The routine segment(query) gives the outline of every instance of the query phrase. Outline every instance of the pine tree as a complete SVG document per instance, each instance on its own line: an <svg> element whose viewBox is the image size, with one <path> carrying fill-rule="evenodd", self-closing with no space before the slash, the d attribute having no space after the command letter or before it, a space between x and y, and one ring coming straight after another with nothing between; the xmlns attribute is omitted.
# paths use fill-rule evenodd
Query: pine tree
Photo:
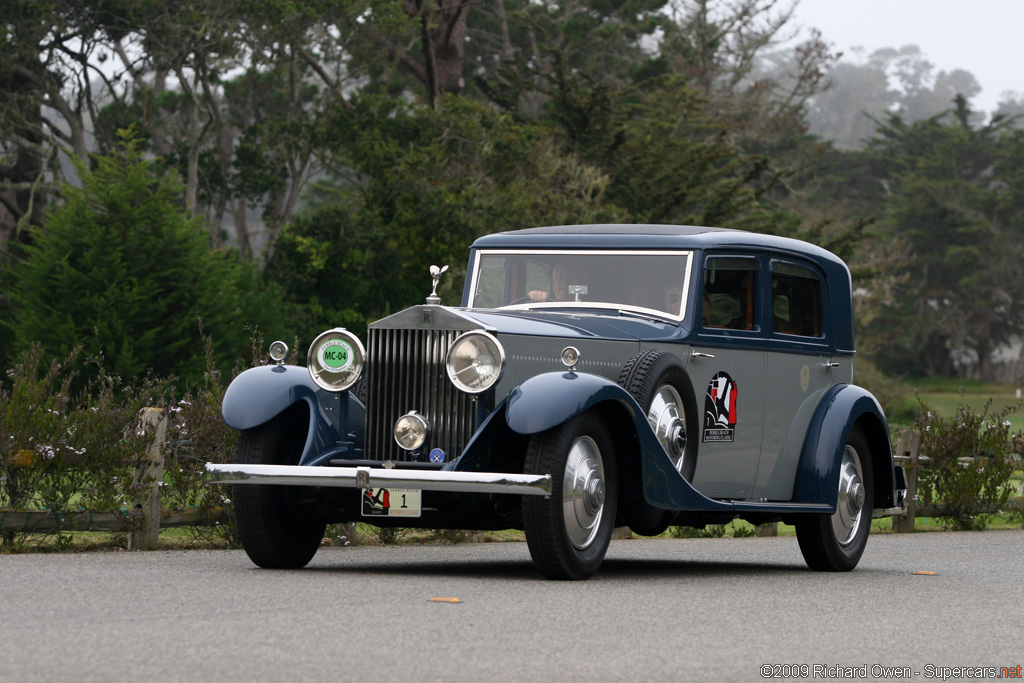
<svg viewBox="0 0 1024 683"><path fill-rule="evenodd" d="M202 377L205 356L199 333L199 319L227 358L244 346L241 316L248 294L243 288L246 271L228 255L211 251L199 221L182 209L182 188L174 180L154 176L152 163L143 159L131 134L124 133L121 144L108 156L95 157L95 168L76 167L83 187L65 186L64 202L50 211L43 229L37 230L33 244L23 248L23 260L14 267L12 300L16 311L11 325L18 350L40 342L49 357L60 357L82 344L86 357L98 360L105 370L129 381L150 371L158 376Z"/></svg>

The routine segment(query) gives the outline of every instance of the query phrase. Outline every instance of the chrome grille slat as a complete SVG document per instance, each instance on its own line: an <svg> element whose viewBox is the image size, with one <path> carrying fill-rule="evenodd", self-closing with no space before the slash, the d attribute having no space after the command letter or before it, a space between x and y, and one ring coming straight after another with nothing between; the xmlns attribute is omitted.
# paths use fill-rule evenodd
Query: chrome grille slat
<svg viewBox="0 0 1024 683"><path fill-rule="evenodd" d="M432 430L429 446L442 448L449 459L459 455L472 435L475 414L472 398L456 389L446 377L445 359L449 346L461 332L456 330L414 329L371 329L368 340L367 384L368 392L365 457L374 460L410 461L410 455L395 444L392 434L395 420L414 409L426 418Z"/></svg>

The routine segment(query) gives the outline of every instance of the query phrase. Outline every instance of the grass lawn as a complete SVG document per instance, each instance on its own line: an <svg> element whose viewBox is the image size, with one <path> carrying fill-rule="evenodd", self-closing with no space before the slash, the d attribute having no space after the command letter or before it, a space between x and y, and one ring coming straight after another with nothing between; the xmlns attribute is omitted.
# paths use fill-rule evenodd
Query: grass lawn
<svg viewBox="0 0 1024 683"><path fill-rule="evenodd" d="M913 378L906 381L917 392L920 399L939 416L948 418L954 416L958 405L965 403L978 413L988 400L993 400L988 414L996 414L1005 409L1021 405L1016 392L1021 388L1014 385L1001 384L954 378ZM1005 417L1011 422L1011 431L1024 431L1024 410L1019 409ZM908 404L916 411L918 407L917 402L912 396Z"/></svg>

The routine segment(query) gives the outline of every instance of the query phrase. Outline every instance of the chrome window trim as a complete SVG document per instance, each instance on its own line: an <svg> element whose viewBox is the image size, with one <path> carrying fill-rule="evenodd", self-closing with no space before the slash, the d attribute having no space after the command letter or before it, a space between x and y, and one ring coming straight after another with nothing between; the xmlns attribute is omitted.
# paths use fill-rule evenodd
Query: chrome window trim
<svg viewBox="0 0 1024 683"><path fill-rule="evenodd" d="M633 256L655 255L662 256L678 256L685 259L685 278L683 278L681 308L678 316L660 310L624 304L593 302L542 302L503 306L498 308L510 310L546 309L597 309L613 311L626 310L648 313L652 312L658 316L678 321L684 321L688 304L694 252L690 250L668 249L561 249L542 248L544 249L481 249L475 251L472 266L472 277L467 308L474 308L478 291L481 272L480 264L483 256L504 256L527 255L550 256L578 255Z"/></svg>

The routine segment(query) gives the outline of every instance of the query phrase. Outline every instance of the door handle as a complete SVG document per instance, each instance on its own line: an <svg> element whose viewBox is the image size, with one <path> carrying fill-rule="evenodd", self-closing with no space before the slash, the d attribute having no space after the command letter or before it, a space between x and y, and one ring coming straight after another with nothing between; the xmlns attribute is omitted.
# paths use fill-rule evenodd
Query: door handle
<svg viewBox="0 0 1024 683"><path fill-rule="evenodd" d="M716 357L713 355L704 353L694 350L691 354L691 358L700 358L713 359Z"/></svg>
<svg viewBox="0 0 1024 683"><path fill-rule="evenodd" d="M841 365L837 362L824 362L819 364L819 366L827 368L837 368Z"/></svg>

